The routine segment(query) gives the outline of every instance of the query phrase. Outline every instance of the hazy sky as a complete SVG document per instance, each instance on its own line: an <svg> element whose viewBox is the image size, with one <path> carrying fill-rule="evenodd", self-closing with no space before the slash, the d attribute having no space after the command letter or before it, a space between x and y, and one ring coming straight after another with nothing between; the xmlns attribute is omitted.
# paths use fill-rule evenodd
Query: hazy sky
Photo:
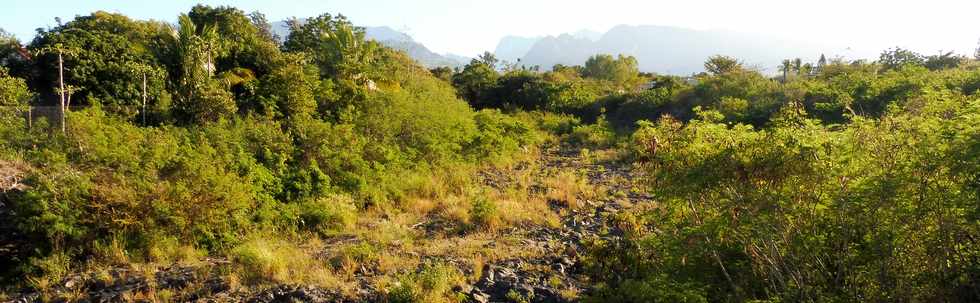
<svg viewBox="0 0 980 303"><path fill-rule="evenodd" d="M603 32L618 24L675 26L697 29L720 29L778 36L877 51L892 46L902 46L927 54L949 49L971 56L980 36L980 0L824 0L820 1L770 0L743 1L707 0L634 1L626 0L418 0L414 1L376 0L237 0L193 1L177 0L134 1L130 0L0 0L0 27L28 42L33 36L35 28L53 26L55 16L67 21L77 15L99 10L123 13L135 18L174 21L179 13L188 11L194 4L232 5L246 11L261 11L274 21L294 16L307 17L326 12L333 14L342 13L359 25L372 26L385 25L407 32L434 51L472 56L484 50L493 50L500 38L506 35L552 35L586 29Z"/></svg>

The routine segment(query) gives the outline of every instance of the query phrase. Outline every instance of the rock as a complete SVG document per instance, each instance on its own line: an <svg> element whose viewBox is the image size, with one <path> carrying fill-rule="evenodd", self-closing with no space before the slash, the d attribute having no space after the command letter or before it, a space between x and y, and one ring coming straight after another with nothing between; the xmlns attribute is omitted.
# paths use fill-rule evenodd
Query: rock
<svg viewBox="0 0 980 303"><path fill-rule="evenodd" d="M465 284L458 286L454 287L453 291L460 293L470 293L474 291L474 286L469 284Z"/></svg>
<svg viewBox="0 0 980 303"><path fill-rule="evenodd" d="M476 290L470 294L470 296L474 302L482 303L486 303L490 302L490 295L486 294L479 290Z"/></svg>
<svg viewBox="0 0 980 303"><path fill-rule="evenodd" d="M514 270L507 268L504 267L499 269L499 275L501 279L516 280L517 276Z"/></svg>
<svg viewBox="0 0 980 303"><path fill-rule="evenodd" d="M561 257L559 261L561 265L562 264L568 266L570 266L574 264L575 262L571 259L567 257Z"/></svg>
<svg viewBox="0 0 980 303"><path fill-rule="evenodd" d="M552 303L556 303L561 301L560 293L556 290L552 288L539 286L534 288L534 294L535 296L533 301L535 302Z"/></svg>
<svg viewBox="0 0 980 303"><path fill-rule="evenodd" d="M514 290L523 297L526 298L534 298L535 296L535 287L527 283L520 283L512 290Z"/></svg>
<svg viewBox="0 0 980 303"><path fill-rule="evenodd" d="M495 283L494 278L495 278L494 271L493 269L489 268L485 270L484 271L483 277L480 282L485 285L491 285Z"/></svg>
<svg viewBox="0 0 980 303"><path fill-rule="evenodd" d="M67 279L69 280L65 283L64 287L69 289L74 288L76 282L75 279Z"/></svg>

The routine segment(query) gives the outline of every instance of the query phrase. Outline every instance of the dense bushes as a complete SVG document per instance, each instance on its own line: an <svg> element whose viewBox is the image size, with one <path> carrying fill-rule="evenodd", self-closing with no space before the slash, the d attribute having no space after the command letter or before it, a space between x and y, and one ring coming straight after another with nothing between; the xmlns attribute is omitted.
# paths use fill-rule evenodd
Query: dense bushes
<svg viewBox="0 0 980 303"><path fill-rule="evenodd" d="M13 211L9 219L19 235L31 241L20 267L2 271L8 277L56 274L42 265L65 256L71 264L99 256L106 245L115 245L134 261L159 258L161 242L200 248L213 252L227 252L238 246L246 263L267 266L243 241L258 233L270 232L330 234L351 226L361 208L394 204L415 186L402 181L448 167L465 168L483 160L503 158L537 141L533 124L493 111L473 112L449 84L433 77L405 55L363 40L363 32L344 19L325 15L296 29L281 52L259 23L235 9L197 6L174 28L99 12L46 31L28 47L78 49L66 63L73 70L66 80L77 87L87 109L68 112L66 134L39 119L29 130L22 111L10 111L7 106L23 106L30 95L23 81L0 73L0 101L4 107L0 127L0 160L24 164L26 190L1 193L2 202ZM145 125L133 115L142 86L124 67L141 65L154 78L148 86L150 119ZM51 56L40 56L23 75L31 75L37 92L50 88ZM82 51L80 46L90 42L114 49L109 53ZM127 42L108 45L124 36Z"/></svg>
<svg viewBox="0 0 980 303"><path fill-rule="evenodd" d="M624 240L597 244L591 266L605 286L596 296L611 299L651 294L664 298L721 301L767 300L786 301L977 301L976 275L980 258L976 241L980 227L974 203L980 200L976 185L979 103L949 90L919 90L900 107L892 107L879 119L858 118L837 132L803 116L802 106L786 106L765 129L719 123L725 115L703 110L698 118L686 124L670 119L644 125L634 134L635 146L652 174L650 186L659 202L656 209L640 214L641 229Z"/></svg>
<svg viewBox="0 0 980 303"><path fill-rule="evenodd" d="M454 217L467 232L477 227L491 232L501 225L534 219L556 226L561 223L533 196L498 199L468 186L473 166L503 161L547 139L543 130L581 148L627 147L656 201L615 215L616 235L591 242L583 265L597 284L590 301L977 301L980 290L980 209L980 75L975 61L948 57L920 58L896 51L876 63L830 61L793 78L770 78L741 66L737 60L719 55L708 60L707 73L685 78L639 74L631 57L594 56L584 67L557 66L548 73L511 68L498 74L495 59L487 54L459 71L427 71L403 54L364 40L364 32L342 17L323 15L302 24L296 22L282 47L269 34L268 24L233 8L197 6L174 27L98 11L42 32L26 49L42 54L33 58L6 56L0 67L0 167L23 183L0 194L2 228L26 244L1 259L3 283L46 275L57 278L85 261L170 260L204 251L230 256L244 280L277 283L333 280L328 272L303 268L326 265L311 257L289 261L290 256L307 252L265 235L329 236L345 232L365 213L380 213L391 226L411 215ZM452 297L462 275L454 268L438 264L402 273L386 294L391 301L436 301ZM69 92L82 108L68 111L66 132L50 114L25 120L27 104L47 106L59 99L53 85L58 51L67 57ZM565 172L542 183L544 198L570 208L580 207L579 198L595 200L585 178ZM369 240L343 249L351 260L376 262L382 245ZM401 222L381 237L396 237L413 229ZM142 107L143 75L147 75L147 107ZM416 206L419 214L396 213Z"/></svg>
<svg viewBox="0 0 980 303"><path fill-rule="evenodd" d="M627 134L635 129L637 121L646 120L654 121L665 115L686 121L696 117L694 109L700 107L721 112L726 122L747 124L765 128L780 109L792 103L801 103L807 116L828 125L846 123L856 116L876 118L885 114L889 107L920 96L924 90L949 89L966 95L976 92L980 82L975 64L965 61L946 69L927 69L924 65L906 64L889 68L877 63L833 61L806 75L782 80L769 78L756 71L742 67L730 58L720 57L722 62L711 63L725 65L724 71L710 74L704 73L689 78L649 75L637 76L630 81L633 85L621 86L602 78L591 77L580 67L556 66L553 71L542 73L524 70L509 70L499 75L495 73L487 77L480 87L467 86L463 83L454 82L462 97L477 107L510 110L543 110L574 115L584 122L593 123L603 116L621 134ZM466 76L458 73L454 77ZM468 91L480 91L472 94Z"/></svg>

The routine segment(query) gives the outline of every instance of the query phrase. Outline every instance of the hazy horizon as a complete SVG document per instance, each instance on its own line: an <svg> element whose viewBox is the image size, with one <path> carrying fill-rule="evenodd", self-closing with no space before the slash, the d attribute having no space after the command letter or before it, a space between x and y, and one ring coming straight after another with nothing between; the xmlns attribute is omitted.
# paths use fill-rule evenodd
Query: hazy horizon
<svg viewBox="0 0 980 303"><path fill-rule="evenodd" d="M506 36L552 36L586 30L603 33L617 25L657 25L703 30L719 30L763 35L833 47L851 48L863 54L898 46L926 54L934 54L940 51L954 51L960 54L972 54L980 37L980 28L970 15L980 8L980 3L965 1L934 1L927 6L911 5L904 1L869 1L857 2L836 0L813 3L809 1L753 1L746 3L732 3L725 1L689 1L682 3L657 3L620 0L605 1L601 7L585 1L496 1L491 5L475 1L452 1L448 0L409 2L388 0L370 1L288 1L289 3L252 0L242 1L172 1L164 3L137 3L114 0L77 2L61 0L43 2L19 2L8 4L14 8L0 12L0 27L13 34L25 43L32 39L36 28L55 27L55 16L66 22L77 16L100 10L121 13L136 19L153 19L171 22L197 4L234 6L246 12L260 11L271 21L315 16L323 13L344 14L359 26L387 26L406 33L435 52L472 56L485 51L493 51L500 39Z"/></svg>

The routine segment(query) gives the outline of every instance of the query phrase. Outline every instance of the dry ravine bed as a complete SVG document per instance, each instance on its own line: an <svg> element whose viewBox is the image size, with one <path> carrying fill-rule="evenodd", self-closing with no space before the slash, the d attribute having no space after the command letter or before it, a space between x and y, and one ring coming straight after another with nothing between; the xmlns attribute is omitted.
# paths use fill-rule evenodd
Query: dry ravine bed
<svg viewBox="0 0 980 303"><path fill-rule="evenodd" d="M353 232L331 236L313 242L314 257L324 262L311 264L335 264L330 276L336 278L335 283L265 283L260 286L253 286L230 276L234 261L227 258L208 258L167 266L123 266L113 269L72 275L61 281L49 283L44 293L27 291L7 295L8 302L70 301L89 302L155 302L159 301L234 302L342 302L391 301L390 288L401 283L396 277L412 275L434 264L455 269L461 276L448 292L457 300L468 302L571 302L589 294L591 284L581 265L586 243L602 237L616 237L619 233L612 219L616 214L650 201L650 196L638 191L635 183L642 177L635 174L630 165L617 160L614 150L592 152L567 145L541 147L539 156L502 168L489 168L478 172L476 178L490 199L513 200L510 204L498 204L501 223L491 222L489 228L474 230L438 214L438 205L418 216L370 218L360 219L357 224L364 230L394 230L404 238L378 240L366 233ZM351 249L380 242L378 257L356 263L346 262ZM527 207L527 203L541 203L541 208ZM530 219L547 221L529 223Z"/></svg>

